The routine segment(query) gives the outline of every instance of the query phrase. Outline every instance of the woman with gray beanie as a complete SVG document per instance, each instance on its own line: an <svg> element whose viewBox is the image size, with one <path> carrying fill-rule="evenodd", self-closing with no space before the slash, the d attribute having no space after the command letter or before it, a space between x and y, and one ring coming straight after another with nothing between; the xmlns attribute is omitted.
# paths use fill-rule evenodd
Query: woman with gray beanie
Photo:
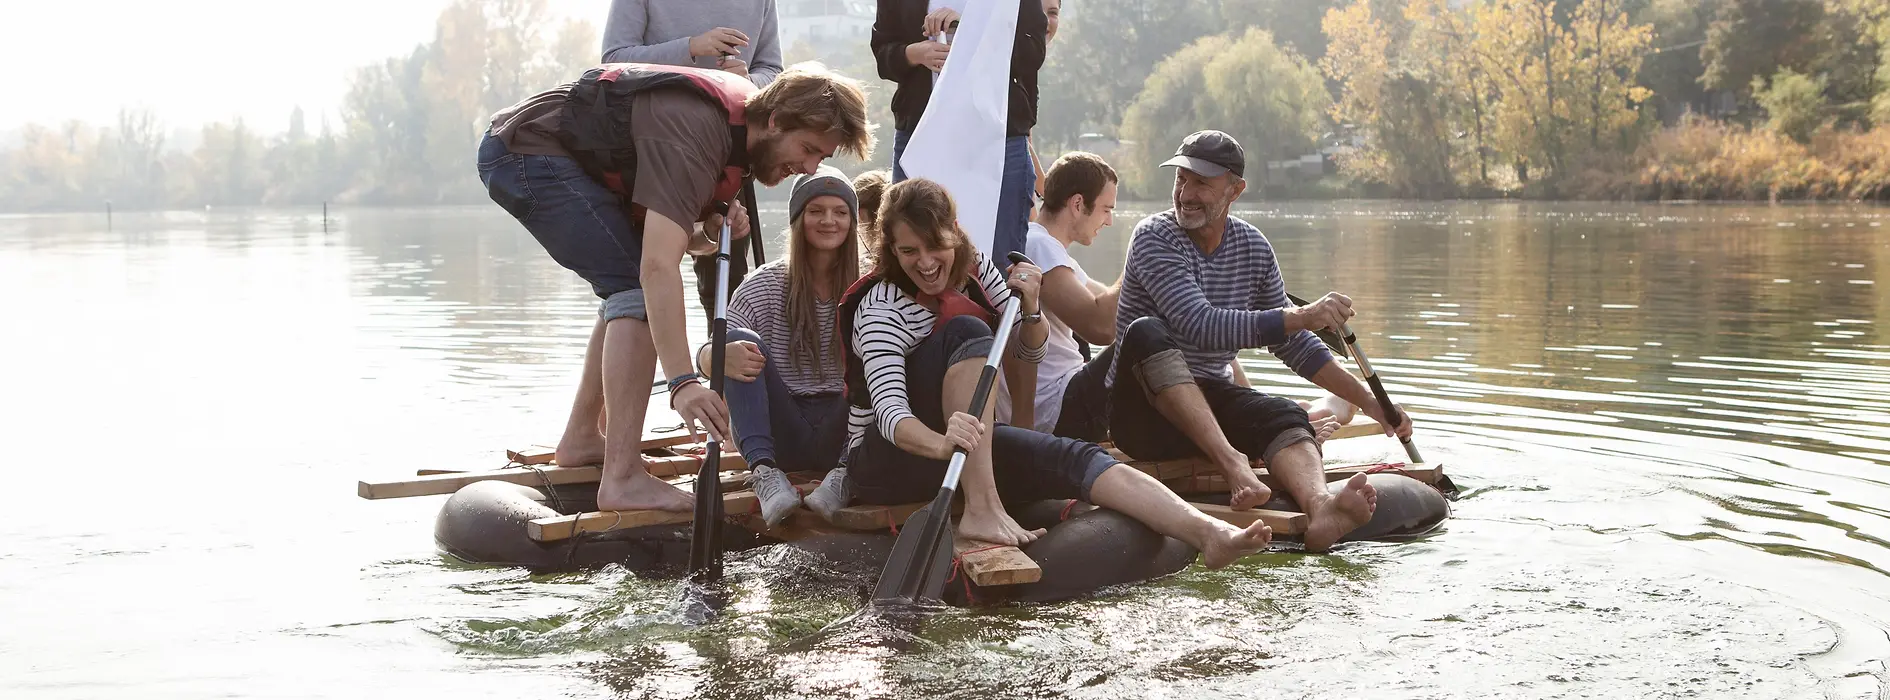
<svg viewBox="0 0 1890 700"><path fill-rule="evenodd" d="M772 527L784 520L802 501L784 471L826 471L837 465L847 435L848 411L844 396L841 347L835 337L835 311L841 295L860 275L856 193L846 177L837 169L824 165L814 174L802 177L793 185L789 210L788 255L755 269L738 287L727 304L726 397L737 447L752 470L751 484L759 500L764 520ZM809 495L809 505L818 507L838 494L822 494L830 488ZM697 367L708 364L710 351L706 343L697 353Z"/></svg>

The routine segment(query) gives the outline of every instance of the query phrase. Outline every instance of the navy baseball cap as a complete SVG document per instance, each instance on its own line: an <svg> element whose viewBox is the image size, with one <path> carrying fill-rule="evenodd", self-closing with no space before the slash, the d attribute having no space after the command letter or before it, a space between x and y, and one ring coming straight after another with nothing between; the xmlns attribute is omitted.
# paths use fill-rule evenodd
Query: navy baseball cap
<svg viewBox="0 0 1890 700"><path fill-rule="evenodd" d="M1238 142L1228 134L1217 130L1202 130L1194 133L1185 138L1172 158L1162 163L1161 167L1183 167L1206 177L1217 177L1224 173L1231 172L1238 177L1244 177L1244 151Z"/></svg>

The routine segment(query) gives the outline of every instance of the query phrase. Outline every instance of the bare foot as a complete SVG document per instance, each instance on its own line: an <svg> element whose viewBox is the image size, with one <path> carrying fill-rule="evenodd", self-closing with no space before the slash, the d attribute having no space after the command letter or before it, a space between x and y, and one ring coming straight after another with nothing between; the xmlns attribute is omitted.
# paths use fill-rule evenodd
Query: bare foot
<svg viewBox="0 0 1890 700"><path fill-rule="evenodd" d="M600 482L596 500L600 511L625 510L650 510L689 511L694 508L694 496L668 483L649 475L639 464L620 474L607 473Z"/></svg>
<svg viewBox="0 0 1890 700"><path fill-rule="evenodd" d="M1324 552L1346 534L1368 522L1375 511L1378 496L1375 488L1370 485L1365 474L1356 474L1346 482L1340 491L1307 505L1309 521L1304 538L1305 548L1313 552Z"/></svg>
<svg viewBox="0 0 1890 700"><path fill-rule="evenodd" d="M1329 395L1315 402L1297 401L1298 405L1308 412L1309 418L1315 422L1322 418L1331 418L1336 420L1339 425L1349 424L1356 413L1356 407L1340 398L1333 395Z"/></svg>
<svg viewBox="0 0 1890 700"><path fill-rule="evenodd" d="M1228 480L1230 488L1230 498L1229 507L1234 510L1247 510L1265 503L1271 498L1272 493L1269 487L1260 481L1254 473L1253 467L1241 460L1233 468L1223 467L1223 472Z"/></svg>
<svg viewBox="0 0 1890 700"><path fill-rule="evenodd" d="M602 464L605 453L605 439L601 432L587 431L578 431L575 435L568 430L556 447L554 461L558 466L569 467Z"/></svg>
<svg viewBox="0 0 1890 700"><path fill-rule="evenodd" d="M1024 529L1000 507L994 509L973 507L968 503L956 533L964 538L997 544L1019 546L1029 543L1045 533L1046 529L1028 530Z"/></svg>
<svg viewBox="0 0 1890 700"><path fill-rule="evenodd" d="M1222 568L1243 557L1266 548L1271 538L1271 530L1264 522L1256 521L1243 530L1229 525L1222 524L1201 548L1203 555L1202 564L1210 569Z"/></svg>
<svg viewBox="0 0 1890 700"><path fill-rule="evenodd" d="M1312 425L1314 432L1315 444L1322 445L1341 427L1340 421L1335 418L1329 416L1312 419Z"/></svg>

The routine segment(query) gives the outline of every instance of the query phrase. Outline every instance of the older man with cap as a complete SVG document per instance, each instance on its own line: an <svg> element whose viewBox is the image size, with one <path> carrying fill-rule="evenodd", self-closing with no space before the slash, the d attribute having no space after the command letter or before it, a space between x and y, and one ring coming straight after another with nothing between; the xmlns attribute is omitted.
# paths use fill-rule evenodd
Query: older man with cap
<svg viewBox="0 0 1890 700"><path fill-rule="evenodd" d="M840 295L860 276L857 196L846 176L826 165L796 181L791 190L787 256L759 267L735 291L727 307L728 332L724 363L725 391L737 447L750 467L763 518L772 526L780 523L802 501L784 471L826 471L837 466L847 436L848 407L845 401L841 350L836 341L835 311ZM845 499L834 487L809 495L812 506ZM706 375L710 356L706 344L697 354L697 364Z"/></svg>
<svg viewBox="0 0 1890 700"><path fill-rule="evenodd" d="M1319 448L1306 411L1292 400L1270 396L1233 382L1230 366L1241 349L1266 348L1295 372L1389 425L1367 387L1335 361L1312 331L1338 327L1354 314L1349 298L1334 292L1304 307L1291 306L1270 242L1252 225L1229 214L1233 204L1246 189L1243 149L1230 135L1209 129L1189 135L1163 167L1175 168L1173 208L1146 218L1135 227L1121 287L1116 327L1119 339L1141 318L1138 333L1162 332L1186 361L1187 375L1119 362L1110 370L1107 382L1138 382L1150 395L1186 381L1198 387L1230 443L1252 461L1263 464L1310 518L1304 538L1308 551L1323 551L1369 520L1376 507L1377 493L1360 474L1334 493L1326 487ZM1162 460L1198 456L1201 452L1187 434L1145 403L1115 402L1109 424L1117 447L1139 459ZM1268 495L1267 488L1244 469L1234 491ZM1401 418L1399 432L1408 435L1410 420Z"/></svg>

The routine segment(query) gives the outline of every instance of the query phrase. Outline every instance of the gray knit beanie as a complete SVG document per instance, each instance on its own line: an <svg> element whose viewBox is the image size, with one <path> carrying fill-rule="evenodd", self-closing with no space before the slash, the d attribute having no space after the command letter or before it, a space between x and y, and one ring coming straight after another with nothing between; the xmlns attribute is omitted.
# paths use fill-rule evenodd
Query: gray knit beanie
<svg viewBox="0 0 1890 700"><path fill-rule="evenodd" d="M841 198L846 203L857 221L858 215L857 195L848 178L839 170L831 166L822 164L815 173L799 177L793 186L790 199L790 221L798 220L809 201L818 196L835 196Z"/></svg>

